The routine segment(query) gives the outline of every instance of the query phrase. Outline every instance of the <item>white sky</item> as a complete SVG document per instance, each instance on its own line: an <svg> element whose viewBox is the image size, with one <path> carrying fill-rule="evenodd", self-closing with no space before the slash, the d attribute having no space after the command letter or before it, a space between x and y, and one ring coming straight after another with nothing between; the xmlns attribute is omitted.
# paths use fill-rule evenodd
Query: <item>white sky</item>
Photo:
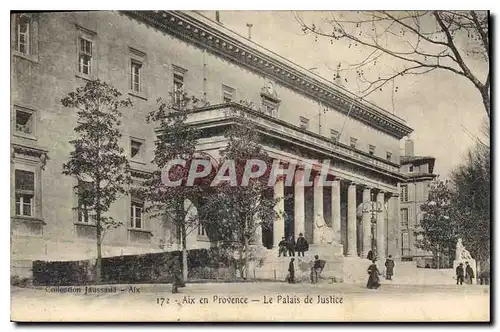
<svg viewBox="0 0 500 332"><path fill-rule="evenodd" d="M391 86L370 95L369 99L378 105L406 120L408 125L415 130L410 136L415 142L415 155L430 155L436 157L435 172L444 177L463 160L463 156L472 143L472 139L461 126L465 126L473 134L481 135L481 126L485 113L480 94L468 80L445 71L435 71L424 76L404 77L395 83L400 88L394 95L394 108L393 106ZM354 63L363 56L367 55L366 49L348 47L344 41L335 41L333 46L328 39L320 38L316 41L311 35L305 36L291 11L220 11L220 18L224 26L246 37L248 33L247 23L253 24L251 33L253 41L308 69L317 67L316 73L330 80L339 61ZM319 21L329 13L317 11L300 13L310 20ZM353 93L358 89L354 79L350 79L345 85ZM214 10L202 13L212 19L216 16ZM376 73L381 67L372 67L371 71Z"/></svg>

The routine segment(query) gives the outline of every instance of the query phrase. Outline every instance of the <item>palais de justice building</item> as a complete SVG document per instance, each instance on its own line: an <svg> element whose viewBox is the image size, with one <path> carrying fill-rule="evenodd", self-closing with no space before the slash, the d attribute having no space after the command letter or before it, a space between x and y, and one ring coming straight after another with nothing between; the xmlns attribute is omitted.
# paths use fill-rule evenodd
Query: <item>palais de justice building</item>
<svg viewBox="0 0 500 332"><path fill-rule="evenodd" d="M157 104L157 97L169 98L169 92L182 90L210 104L189 113L189 122L203 130L204 136L199 142L199 149L216 159L227 142L223 132L235 120L225 111L229 108L252 113L260 131L265 134L264 147L272 158L306 165L313 160L331 160L327 174L333 185L305 187L297 180L291 187L279 182L274 186L274 197L292 197L281 201L275 209L285 212L285 217L275 221L273 227L256 234L255 244L271 249L286 235L304 233L313 248L339 256L365 257L371 246L371 212L364 203L374 200L382 207L376 214L376 237L380 256L392 255L398 259L401 255L401 244L399 183L407 181L400 169L400 140L413 131L404 120L372 104L360 100L341 87L316 75L224 27L221 23L194 12L153 11L107 12L38 13L13 14L11 22L11 76L12 80L11 187L11 243L13 267L21 271L33 260L59 260L82 259L95 256L95 225L76 207L80 206L75 190L76 180L62 174L62 167L72 149L69 141L75 137L76 112L62 106L60 99L90 79L98 78L113 85L132 99L134 107L123 111L122 145L127 151L135 180L140 181L152 168L155 128L145 122L146 116ZM125 225L106 234L103 256L175 250L179 240L168 221L151 219L142 213L143 202L135 196L121 197L111 208L110 213ZM201 221L197 231L190 234L188 248L210 246ZM250 107L241 105L242 100L254 104ZM316 170L311 175L317 178L321 174Z"/></svg>

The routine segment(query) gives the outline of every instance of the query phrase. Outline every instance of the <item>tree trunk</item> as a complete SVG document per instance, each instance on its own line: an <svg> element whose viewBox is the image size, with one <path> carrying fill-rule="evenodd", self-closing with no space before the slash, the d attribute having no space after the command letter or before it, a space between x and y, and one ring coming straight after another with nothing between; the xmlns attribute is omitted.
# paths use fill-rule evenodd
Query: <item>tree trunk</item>
<svg viewBox="0 0 500 332"><path fill-rule="evenodd" d="M100 240L101 235L100 226L101 225L97 225L96 229L97 239L97 257L95 269L95 282L99 284L101 283L101 279L102 261L101 238Z"/></svg>
<svg viewBox="0 0 500 332"><path fill-rule="evenodd" d="M481 96L482 98L483 104L485 108L488 118L490 118L490 96L489 89L487 88L482 88L484 89L480 89Z"/></svg>
<svg viewBox="0 0 500 332"><path fill-rule="evenodd" d="M440 252L439 245L437 245L437 268L439 271L440 267Z"/></svg>
<svg viewBox="0 0 500 332"><path fill-rule="evenodd" d="M97 175L96 180L96 197L95 202L96 210L96 225L97 255L96 265L95 272L95 282L100 285L101 281L102 257L101 243L102 245L101 224L101 219L100 196L100 179Z"/></svg>
<svg viewBox="0 0 500 332"><path fill-rule="evenodd" d="M247 236L244 237L245 255L245 262L244 260L245 266L245 280L248 280L249 274L249 241Z"/></svg>
<svg viewBox="0 0 500 332"><path fill-rule="evenodd" d="M187 254L188 254L187 250L187 246L186 242L187 240L186 227L184 223L181 224L182 252L182 257L183 270L182 268L183 277L184 281L186 281L188 277L188 267Z"/></svg>

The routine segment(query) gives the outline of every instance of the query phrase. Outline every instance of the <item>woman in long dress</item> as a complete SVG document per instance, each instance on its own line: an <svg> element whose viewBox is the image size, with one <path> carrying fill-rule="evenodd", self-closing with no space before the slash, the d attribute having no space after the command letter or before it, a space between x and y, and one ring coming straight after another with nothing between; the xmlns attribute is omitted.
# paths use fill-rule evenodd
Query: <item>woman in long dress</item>
<svg viewBox="0 0 500 332"><path fill-rule="evenodd" d="M376 264L376 260L373 260L367 271L369 275L368 281L367 284L367 288L372 289L376 289L380 287L380 281L379 276L380 274Z"/></svg>

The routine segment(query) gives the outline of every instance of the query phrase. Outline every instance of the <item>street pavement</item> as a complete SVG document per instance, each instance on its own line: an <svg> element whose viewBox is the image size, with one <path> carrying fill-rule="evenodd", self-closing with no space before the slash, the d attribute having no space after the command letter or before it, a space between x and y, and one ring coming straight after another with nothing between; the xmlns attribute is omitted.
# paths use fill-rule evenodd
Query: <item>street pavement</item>
<svg viewBox="0 0 500 332"><path fill-rule="evenodd" d="M490 316L490 292L488 286L470 285L405 285L385 283L377 290L366 289L360 284L341 284L324 282L320 284L292 284L269 282L250 282L246 283L213 283L189 284L177 294L171 294L171 285L166 284L144 285L109 285L73 287L61 287L11 288L11 319L18 321L185 321L345 321L488 321Z"/></svg>

